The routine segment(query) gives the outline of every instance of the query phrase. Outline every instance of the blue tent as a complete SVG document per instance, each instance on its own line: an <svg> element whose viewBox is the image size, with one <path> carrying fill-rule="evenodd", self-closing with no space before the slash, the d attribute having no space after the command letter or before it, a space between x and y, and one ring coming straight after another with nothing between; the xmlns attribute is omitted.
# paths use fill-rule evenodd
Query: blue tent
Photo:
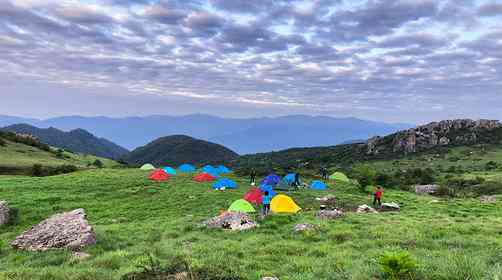
<svg viewBox="0 0 502 280"><path fill-rule="evenodd" d="M273 173L272 173L263 179L260 185L267 185L274 186L278 184L281 180L281 178L277 175Z"/></svg>
<svg viewBox="0 0 502 280"><path fill-rule="evenodd" d="M311 182L310 188L316 190L325 190L327 189L327 185L324 183L318 180L316 180Z"/></svg>
<svg viewBox="0 0 502 280"><path fill-rule="evenodd" d="M237 184L234 181L227 178L223 178L221 179L220 179L216 182L213 185L213 189L223 189L221 188L230 189L235 189L237 188Z"/></svg>
<svg viewBox="0 0 502 280"><path fill-rule="evenodd" d="M180 172L187 173L192 173L196 171L196 169L193 165L189 164L184 164L180 166L179 165L178 169Z"/></svg>
<svg viewBox="0 0 502 280"><path fill-rule="evenodd" d="M220 165L217 169L219 173L224 174L230 173L231 171L231 170L223 165Z"/></svg>
<svg viewBox="0 0 502 280"><path fill-rule="evenodd" d="M203 167L202 170L205 173L207 173L215 177L218 177L220 172L219 173L218 169L210 165L207 165Z"/></svg>
<svg viewBox="0 0 502 280"><path fill-rule="evenodd" d="M171 167L164 167L164 169L163 170L170 175L175 175L177 174L176 170Z"/></svg>
<svg viewBox="0 0 502 280"><path fill-rule="evenodd" d="M288 185L290 185L294 183L295 181L295 175L297 174L293 173L290 173L286 175L283 179Z"/></svg>
<svg viewBox="0 0 502 280"><path fill-rule="evenodd" d="M274 191L272 186L268 185L262 185L261 184L260 189L263 193L267 191L268 191L271 196L275 196L277 193Z"/></svg>

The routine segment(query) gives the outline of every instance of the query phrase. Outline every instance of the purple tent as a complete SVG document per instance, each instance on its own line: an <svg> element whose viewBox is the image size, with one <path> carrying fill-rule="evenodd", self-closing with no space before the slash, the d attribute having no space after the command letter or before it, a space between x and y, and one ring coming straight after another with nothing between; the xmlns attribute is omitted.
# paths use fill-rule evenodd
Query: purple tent
<svg viewBox="0 0 502 280"><path fill-rule="evenodd" d="M280 176L277 175L273 173L271 173L261 181L261 185L265 185L274 186L278 184L281 180Z"/></svg>

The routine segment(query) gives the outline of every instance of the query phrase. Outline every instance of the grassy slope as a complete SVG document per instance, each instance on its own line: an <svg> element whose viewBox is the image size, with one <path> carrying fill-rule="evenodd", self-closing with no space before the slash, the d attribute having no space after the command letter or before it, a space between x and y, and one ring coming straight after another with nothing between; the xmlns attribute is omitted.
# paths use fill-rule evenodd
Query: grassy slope
<svg viewBox="0 0 502 280"><path fill-rule="evenodd" d="M153 253L164 261L174 254L187 255L194 266L203 267L217 264L232 268L248 279L258 279L262 276L274 275L282 279L379 279L380 275L376 260L384 251L407 250L418 260L420 276L424 279L493 279L502 276L502 225L501 201L494 204L481 204L476 200L455 200L434 202L432 197L418 197L410 193L389 190L385 194L385 201L397 201L404 207L400 213L386 213L374 215L359 215L352 212L342 219L326 222L315 219L312 211L306 211L294 216L277 215L268 218L258 229L239 233L197 228L200 221L215 215L245 193L247 187L222 192L211 190L208 183L193 183L188 176L178 176L165 183L152 183L147 178L147 173L137 170L111 170L103 169L45 178L13 177L0 177L0 199L8 200L13 207L19 209L19 220L15 225L0 229L0 240L9 241L32 225L57 212L83 207L87 210L89 220L97 232L98 244L85 250L94 257L80 263L72 261L69 253L58 251L42 253L16 252L5 244L0 250L0 279L44 279L119 279L122 274L137 270L136 266L145 261L145 253ZM351 186L340 185L327 192L301 191L292 195L304 209L318 207L314 197L333 192L344 202L350 205L369 203L369 198ZM295 223L310 222L320 225L321 229L314 234L295 234L292 230ZM238 179L243 187L246 181Z"/></svg>
<svg viewBox="0 0 502 280"><path fill-rule="evenodd" d="M38 148L18 143L8 142L6 146L0 146L0 166L4 166L18 168L27 168L33 166L33 164L41 164L45 166L57 166L65 164L72 164L81 167L86 167L88 163L92 163L99 157L88 155L65 153L68 158L63 159L57 158L54 154L38 149ZM98 158L108 167L112 167L118 165L115 161L102 158Z"/></svg>

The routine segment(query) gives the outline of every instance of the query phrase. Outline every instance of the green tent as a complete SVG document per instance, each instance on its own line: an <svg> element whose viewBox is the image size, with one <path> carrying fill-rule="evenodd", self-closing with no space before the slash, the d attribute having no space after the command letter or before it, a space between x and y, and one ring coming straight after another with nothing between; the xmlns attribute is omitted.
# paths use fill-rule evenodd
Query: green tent
<svg viewBox="0 0 502 280"><path fill-rule="evenodd" d="M139 169L144 170L155 170L155 167L151 164L145 164Z"/></svg>
<svg viewBox="0 0 502 280"><path fill-rule="evenodd" d="M336 172L329 176L329 179L339 181L346 182L350 182L350 179L343 173L340 172Z"/></svg>
<svg viewBox="0 0 502 280"><path fill-rule="evenodd" d="M251 213L256 212L256 211L252 204L251 204L247 201L243 199L239 199L235 201L234 201L228 209L229 212L240 212Z"/></svg>

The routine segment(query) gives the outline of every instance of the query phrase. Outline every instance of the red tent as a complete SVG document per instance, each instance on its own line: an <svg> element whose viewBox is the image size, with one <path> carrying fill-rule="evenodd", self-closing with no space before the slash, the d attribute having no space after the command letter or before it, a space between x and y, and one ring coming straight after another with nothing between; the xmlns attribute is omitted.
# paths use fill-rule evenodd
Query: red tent
<svg viewBox="0 0 502 280"><path fill-rule="evenodd" d="M163 170L161 169L157 170L156 170L151 173L149 179L155 181L165 181L169 179L170 177L170 175Z"/></svg>
<svg viewBox="0 0 502 280"><path fill-rule="evenodd" d="M212 181L216 179L215 177L207 173L202 173L197 175L193 178L193 179L198 182L208 182Z"/></svg>
<svg viewBox="0 0 502 280"><path fill-rule="evenodd" d="M255 187L253 187L244 195L244 199L253 204L260 205L258 204L262 204L262 201L263 195L261 190Z"/></svg>

